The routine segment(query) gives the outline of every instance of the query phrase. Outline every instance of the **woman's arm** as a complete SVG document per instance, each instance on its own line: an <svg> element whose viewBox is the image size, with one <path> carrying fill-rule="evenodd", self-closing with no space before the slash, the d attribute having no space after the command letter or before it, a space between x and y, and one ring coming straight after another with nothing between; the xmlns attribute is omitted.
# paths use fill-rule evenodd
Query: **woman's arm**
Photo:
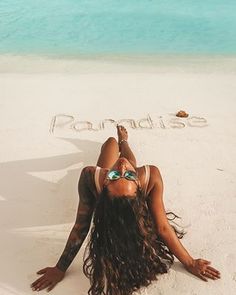
<svg viewBox="0 0 236 295"><path fill-rule="evenodd" d="M203 259L194 259L183 246L176 235L173 229L169 223L167 219L163 201L163 183L162 178L160 172L158 168L154 166L150 166L151 170L151 174L154 180L154 184L152 189L148 198L148 204L154 220L157 231L164 241L166 245L170 250L178 259L185 267L187 270L196 275L205 281L207 281L206 277L213 278L211 279L219 278L219 272L215 269L209 266L210 262Z"/></svg>
<svg viewBox="0 0 236 295"><path fill-rule="evenodd" d="M87 235L89 230L93 212L95 203L95 198L93 194L88 185L88 175L90 167L85 167L82 171L80 177L78 186L79 198L79 202L76 219L75 223L71 231L69 236L64 250L56 265L61 271L65 272L70 265L80 249L83 243L83 242Z"/></svg>
<svg viewBox="0 0 236 295"><path fill-rule="evenodd" d="M94 206L95 200L92 193L89 188L87 179L90 166L83 168L79 181L79 203L76 220L74 225L71 231L64 250L60 258L57 263L54 267L47 267L40 270L36 273L42 275L39 279L35 280L31 285L33 291L39 291L48 287L48 291L52 290L56 285L59 282L64 278L66 270L70 265L80 248L89 230L91 220Z"/></svg>

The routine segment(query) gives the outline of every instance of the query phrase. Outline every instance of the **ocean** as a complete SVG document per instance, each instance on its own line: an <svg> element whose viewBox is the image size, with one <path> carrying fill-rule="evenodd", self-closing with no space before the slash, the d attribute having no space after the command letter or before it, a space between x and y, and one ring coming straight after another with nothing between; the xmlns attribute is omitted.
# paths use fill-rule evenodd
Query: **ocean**
<svg viewBox="0 0 236 295"><path fill-rule="evenodd" d="M81 55L118 54L172 54L215 55L234 55L236 51L236 0L177 0L158 0L154 1L122 0L111 1L105 0L96 1L87 0L0 0L0 54L29 54L75 56Z"/></svg>

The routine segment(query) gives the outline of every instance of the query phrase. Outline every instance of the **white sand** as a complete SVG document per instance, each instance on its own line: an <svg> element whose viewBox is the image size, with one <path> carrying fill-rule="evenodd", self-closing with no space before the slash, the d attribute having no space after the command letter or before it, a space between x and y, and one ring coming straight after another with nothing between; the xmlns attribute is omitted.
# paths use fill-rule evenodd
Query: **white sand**
<svg viewBox="0 0 236 295"><path fill-rule="evenodd" d="M0 295L18 295L33 294L29 285L37 278L36 271L47 266L54 266L63 250L74 221L78 204L77 183L82 166L95 165L102 142L108 137L116 135L115 128L106 125L105 129L98 131L76 131L73 126L80 128L78 121L83 120L91 121L94 128L101 121L109 118L115 120L134 119L136 123L149 115L156 125L151 129L133 129L127 126L130 136L130 143L137 157L139 165L148 164L157 165L161 171L165 187L165 207L181 215L188 234L184 238L183 243L193 257L208 259L222 274L221 280L206 283L186 272L179 262L175 263L168 274L164 275L141 293L150 295L165 294L195 294L235 294L236 280L236 224L236 187L235 183L236 161L236 93L235 58L217 59L161 60L132 62L117 60L69 61L47 60L32 58L0 57L0 169L1 187L0 196L1 262L0 277ZM55 287L51 294L86 295L90 284L82 271L82 258L85 243L68 270L63 281ZM181 109L187 111L190 115L204 118L206 123L201 122L201 127L191 127L184 118L181 126L170 122L176 111ZM53 134L49 132L56 114L64 114L71 117L58 117L53 126ZM187 121L196 125L196 118ZM148 126L144 119L141 124ZM163 124L158 117L162 116Z"/></svg>

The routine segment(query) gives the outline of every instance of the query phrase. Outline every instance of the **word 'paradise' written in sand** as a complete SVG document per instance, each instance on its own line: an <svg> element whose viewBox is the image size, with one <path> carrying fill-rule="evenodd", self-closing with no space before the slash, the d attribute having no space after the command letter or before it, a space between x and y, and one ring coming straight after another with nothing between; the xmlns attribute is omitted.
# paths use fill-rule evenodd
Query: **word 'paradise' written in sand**
<svg viewBox="0 0 236 295"><path fill-rule="evenodd" d="M104 130L106 126L111 125L117 126L117 124L124 125L128 126L134 129L149 129L160 128L164 129L171 128L178 128L178 129L186 127L207 127L207 121L205 118L196 116L191 116L187 118L181 118L177 117L173 114L166 116L151 116L149 113L146 118L136 119L122 119L118 120L110 119L104 119L97 123L92 122L90 121L80 120L75 116L63 114L58 114L52 117L50 128L50 132L54 133L55 129L61 129L59 130L71 129L77 132L86 131L97 131Z"/></svg>

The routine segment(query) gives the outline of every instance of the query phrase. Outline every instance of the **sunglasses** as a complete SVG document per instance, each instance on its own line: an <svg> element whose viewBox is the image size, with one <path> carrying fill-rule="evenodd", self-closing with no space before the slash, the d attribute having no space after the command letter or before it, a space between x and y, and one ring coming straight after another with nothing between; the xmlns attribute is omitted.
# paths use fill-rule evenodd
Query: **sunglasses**
<svg viewBox="0 0 236 295"><path fill-rule="evenodd" d="M135 171L129 170L125 171L124 175L122 176L120 172L116 170L112 170L108 172L106 179L110 180L112 181L117 180L121 178L126 178L128 180L137 182L138 181L138 177Z"/></svg>

